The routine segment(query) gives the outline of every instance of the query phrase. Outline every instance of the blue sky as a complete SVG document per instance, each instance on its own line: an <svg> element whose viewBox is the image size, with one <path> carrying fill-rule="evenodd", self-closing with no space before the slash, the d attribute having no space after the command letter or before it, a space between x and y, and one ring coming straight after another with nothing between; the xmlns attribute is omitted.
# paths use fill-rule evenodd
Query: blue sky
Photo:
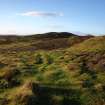
<svg viewBox="0 0 105 105"><path fill-rule="evenodd" d="M83 33L96 34L105 34L105 0L0 0L0 34L26 34L41 33L54 31L61 32L61 31L74 32L79 33L79 32Z"/></svg>

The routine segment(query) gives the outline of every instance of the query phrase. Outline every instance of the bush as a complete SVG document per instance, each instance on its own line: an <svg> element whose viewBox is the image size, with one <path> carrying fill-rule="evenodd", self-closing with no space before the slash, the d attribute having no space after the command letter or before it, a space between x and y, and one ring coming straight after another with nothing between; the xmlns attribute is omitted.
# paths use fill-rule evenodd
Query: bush
<svg viewBox="0 0 105 105"><path fill-rule="evenodd" d="M63 97L64 96L52 96L51 99L51 103L54 105L62 105Z"/></svg>
<svg viewBox="0 0 105 105"><path fill-rule="evenodd" d="M58 68L59 69L55 68L55 70L51 70L52 69L48 70L43 73L43 76L41 76L42 80L44 81L44 83L48 83L48 84L55 84L55 85L59 85L59 86L67 86L67 85L70 85L70 80L69 80L68 74L64 70ZM42 78L43 77L43 78Z"/></svg>
<svg viewBox="0 0 105 105"><path fill-rule="evenodd" d="M73 98L68 97L64 97L62 104L63 105L81 105L80 99L77 97L71 97Z"/></svg>
<svg viewBox="0 0 105 105"><path fill-rule="evenodd" d="M0 63L0 69L6 66L7 65L1 62Z"/></svg>
<svg viewBox="0 0 105 105"><path fill-rule="evenodd" d="M14 100L15 105L36 105L36 97L32 91L32 82L28 82L26 83L18 89L18 90L15 95Z"/></svg>
<svg viewBox="0 0 105 105"><path fill-rule="evenodd" d="M19 68L21 69L21 72L22 74L27 76L32 75L38 73L38 68L34 65L27 65L29 64L25 65L23 68Z"/></svg>
<svg viewBox="0 0 105 105"><path fill-rule="evenodd" d="M20 71L16 69L12 69L14 70L7 70L4 75L3 78L8 81L8 82L12 80L12 78L21 73L20 72Z"/></svg>
<svg viewBox="0 0 105 105"><path fill-rule="evenodd" d="M8 88L8 84L9 85L7 81L5 80L0 80L0 89L4 89Z"/></svg>
<svg viewBox="0 0 105 105"><path fill-rule="evenodd" d="M35 64L42 64L43 62L42 55L40 54L36 54L35 57Z"/></svg>
<svg viewBox="0 0 105 105"><path fill-rule="evenodd" d="M15 78L13 79L8 83L8 87L11 88L17 86L21 84L21 81L19 79Z"/></svg>
<svg viewBox="0 0 105 105"><path fill-rule="evenodd" d="M44 61L45 64L49 64L48 65L53 63L53 60L51 56L47 54L46 53L43 57Z"/></svg>
<svg viewBox="0 0 105 105"><path fill-rule="evenodd" d="M83 85L84 88L88 88L93 87L94 84L92 80L85 80L82 85Z"/></svg>
<svg viewBox="0 0 105 105"><path fill-rule="evenodd" d="M38 74L35 76L37 81L43 81L44 79L42 74Z"/></svg>
<svg viewBox="0 0 105 105"><path fill-rule="evenodd" d="M0 105L8 105L9 100L8 100L5 98L0 98Z"/></svg>

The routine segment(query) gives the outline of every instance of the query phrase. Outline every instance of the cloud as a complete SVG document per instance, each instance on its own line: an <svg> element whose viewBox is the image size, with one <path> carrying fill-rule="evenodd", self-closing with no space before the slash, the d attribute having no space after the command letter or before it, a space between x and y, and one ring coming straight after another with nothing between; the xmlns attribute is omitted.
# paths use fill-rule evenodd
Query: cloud
<svg viewBox="0 0 105 105"><path fill-rule="evenodd" d="M50 28L55 29L63 28L63 26L62 25L52 24L47 26Z"/></svg>
<svg viewBox="0 0 105 105"><path fill-rule="evenodd" d="M26 16L32 16L36 17L39 16L50 17L63 16L63 13L62 12L56 13L58 12L46 12L34 11L28 11L30 12L26 12L17 14L17 15Z"/></svg>

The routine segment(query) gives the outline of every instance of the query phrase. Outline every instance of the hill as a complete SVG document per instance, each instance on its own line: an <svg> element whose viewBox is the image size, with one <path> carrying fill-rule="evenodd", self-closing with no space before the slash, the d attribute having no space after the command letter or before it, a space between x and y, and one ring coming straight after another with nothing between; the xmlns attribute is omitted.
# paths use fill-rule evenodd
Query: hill
<svg viewBox="0 0 105 105"><path fill-rule="evenodd" d="M71 33L53 33L49 33L37 35L25 36L1 36L0 43L0 105L104 105L105 103L105 36L81 36L75 35Z"/></svg>
<svg viewBox="0 0 105 105"><path fill-rule="evenodd" d="M51 32L51 33L40 34L36 35L24 36L0 36L0 52L6 53L4 52L9 51L25 51L30 50L32 51L41 49L45 50L49 50L58 49L67 48L77 43L79 43L83 41L92 37L94 36L78 36L71 33L62 32L62 33Z"/></svg>

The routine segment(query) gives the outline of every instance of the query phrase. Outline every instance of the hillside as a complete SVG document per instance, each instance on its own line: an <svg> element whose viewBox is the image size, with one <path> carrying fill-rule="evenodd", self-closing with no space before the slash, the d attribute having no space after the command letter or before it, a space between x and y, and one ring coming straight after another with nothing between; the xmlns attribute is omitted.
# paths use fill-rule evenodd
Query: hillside
<svg viewBox="0 0 105 105"><path fill-rule="evenodd" d="M30 50L32 51L41 49L46 50L48 50L67 48L77 43L79 43L93 36L78 36L71 33L65 33L67 32L58 33L52 32L50 33L43 34L39 35L41 34L37 35L23 36L1 36L0 39L0 52L3 52L4 53L8 51L25 51Z"/></svg>
<svg viewBox="0 0 105 105"><path fill-rule="evenodd" d="M105 36L81 36L75 35L71 33L65 33L67 32L59 33L52 32L50 33L36 35L24 36L0 36L0 105L105 105Z"/></svg>

